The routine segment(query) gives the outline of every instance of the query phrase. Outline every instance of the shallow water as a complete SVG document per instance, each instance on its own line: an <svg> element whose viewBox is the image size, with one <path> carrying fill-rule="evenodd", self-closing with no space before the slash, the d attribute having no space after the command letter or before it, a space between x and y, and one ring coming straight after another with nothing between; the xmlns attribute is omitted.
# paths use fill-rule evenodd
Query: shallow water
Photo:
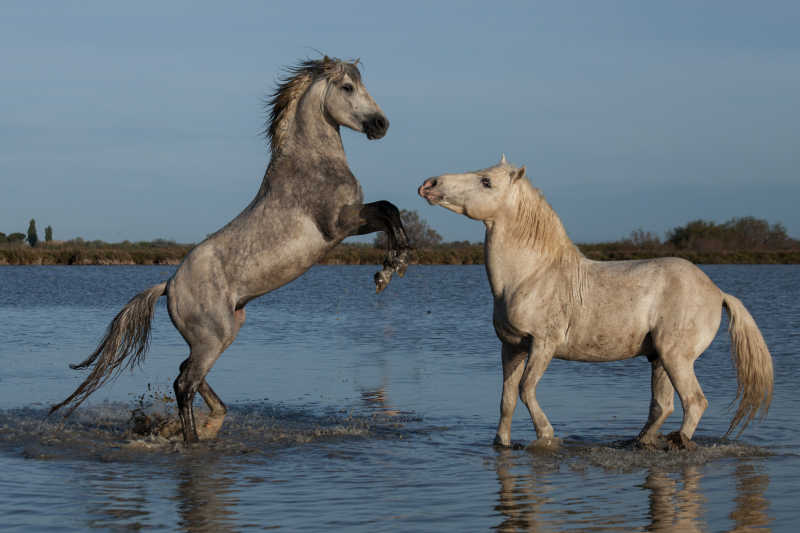
<svg viewBox="0 0 800 533"><path fill-rule="evenodd" d="M47 406L66 397L83 377L66 366L89 355L110 320L133 294L172 275L171 267L0 267L0 524L12 530L160 529L202 531L283 530L414 531L498 529L504 531L742 531L759 526L774 531L794 531L799 514L796 503L800 479L800 442L796 385L800 372L796 351L800 347L799 266L709 266L704 269L720 287L743 300L760 325L774 358L776 383L773 405L765 422L749 427L740 440L723 440L736 387L724 321L717 339L695 367L710 404L695 436L700 448L693 452L642 451L629 444L646 420L649 401L649 364L643 359L599 365L553 361L539 387L537 396L564 444L556 453L532 453L520 448L536 436L524 407L518 407L511 436L520 449L498 450L492 447L501 388L499 346L491 325L491 299L483 267L415 266L378 296L372 293L372 267L315 267L299 280L248 305L247 321L237 340L219 360L207 379L231 409L218 439L188 451L178 442L134 434L130 415L140 407L152 417L172 414L171 383L188 350L169 320L162 298L156 313L151 350L143 366L101 389L69 419L45 418ZM665 423L665 432L678 429L679 411Z"/></svg>

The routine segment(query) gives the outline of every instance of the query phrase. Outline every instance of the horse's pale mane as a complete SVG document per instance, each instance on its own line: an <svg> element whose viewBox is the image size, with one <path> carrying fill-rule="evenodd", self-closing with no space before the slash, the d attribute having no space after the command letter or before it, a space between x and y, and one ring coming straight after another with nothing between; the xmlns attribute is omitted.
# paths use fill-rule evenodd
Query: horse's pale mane
<svg viewBox="0 0 800 533"><path fill-rule="evenodd" d="M288 122L295 114L297 102L314 81L321 77L334 81L347 74L356 82L360 82L361 78L358 66L358 61L348 62L326 56L322 59L308 59L295 66L285 68L286 76L279 80L277 87L265 104L270 108L267 126L265 132L273 154L282 145Z"/></svg>
<svg viewBox="0 0 800 533"><path fill-rule="evenodd" d="M586 279L582 266L583 255L570 239L559 217L546 200L540 190L532 186L527 178L521 177L512 184L516 189L518 199L512 228L510 234L515 244L522 248L530 249L550 260L561 263L572 280L570 298L574 304L579 304L583 301Z"/></svg>
<svg viewBox="0 0 800 533"><path fill-rule="evenodd" d="M559 217L546 200L540 190L533 187L527 179L519 178L514 185L517 189L518 202L516 208L515 218L511 234L521 247L531 248L544 255L551 256L572 255L579 252L568 236Z"/></svg>

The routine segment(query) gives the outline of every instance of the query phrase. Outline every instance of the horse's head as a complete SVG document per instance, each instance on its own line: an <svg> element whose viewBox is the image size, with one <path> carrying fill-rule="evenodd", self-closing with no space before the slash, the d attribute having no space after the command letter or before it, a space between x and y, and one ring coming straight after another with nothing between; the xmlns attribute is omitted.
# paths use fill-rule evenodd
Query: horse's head
<svg viewBox="0 0 800 533"><path fill-rule="evenodd" d="M296 66L287 68L288 77L283 79L268 102L271 109L266 132L273 151L279 151L288 138L292 137L292 132L309 132L317 129L321 123L337 128L344 126L366 134L369 139L378 139L384 136L389 126L389 121L364 87L356 61L348 62L327 57L322 59L306 60ZM320 111L325 120L320 120Z"/></svg>
<svg viewBox="0 0 800 533"><path fill-rule="evenodd" d="M499 210L508 210L512 204L513 184L525 175L525 167L518 168L508 163L503 155L499 163L486 169L458 174L445 174L427 179L418 189L418 193L432 205L439 205L457 213L479 220L491 220Z"/></svg>
<svg viewBox="0 0 800 533"><path fill-rule="evenodd" d="M389 122L379 106L370 95L363 83L357 65L358 61L350 63L334 60L327 61L336 61L329 70L325 79L327 86L325 90L324 105L326 115L338 125L347 127L356 131L365 133L369 139L381 139L389 128Z"/></svg>

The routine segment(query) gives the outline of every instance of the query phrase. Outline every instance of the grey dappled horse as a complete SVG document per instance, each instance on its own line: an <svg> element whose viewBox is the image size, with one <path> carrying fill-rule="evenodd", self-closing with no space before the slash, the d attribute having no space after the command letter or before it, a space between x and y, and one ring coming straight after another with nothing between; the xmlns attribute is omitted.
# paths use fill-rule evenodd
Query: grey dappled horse
<svg viewBox="0 0 800 533"><path fill-rule="evenodd" d="M697 266L679 258L599 262L586 259L568 237L560 220L541 194L525 177L525 169L507 164L504 155L499 164L482 170L459 174L446 174L426 180L417 192L430 203L484 222L487 272L494 298L493 324L502 343L503 385L501 412L495 443L509 446L511 421L518 393L528 408L539 439L533 445L547 446L558 445L552 427L536 399L535 388L552 358L589 362L616 361L644 354L652 364L652 396L648 419L637 440L642 446L656 446L660 426L673 411L674 393L676 389L685 412L680 430L668 435L669 446L692 447L691 438L708 403L694 374L694 361L712 343L720 324L722 306L729 311L733 361L737 371L739 405L728 430L729 434L741 422L743 430L759 410L765 415L772 397L773 379L772 360L761 333L749 312L738 299L721 291Z"/></svg>
<svg viewBox="0 0 800 533"><path fill-rule="evenodd" d="M51 412L71 403L68 414L111 377L142 359L148 347L151 321L157 299L166 294L170 318L190 347L190 355L182 364L174 385L184 439L187 443L199 440L192 406L195 392L199 392L211 411L208 420L200 429L204 439L216 436L227 409L204 379L219 356L232 343L245 320L246 303L297 278L346 237L379 231L388 233L390 251L381 271L375 275L376 291L383 290L394 272L402 276L407 266L408 241L396 207L385 200L364 205L361 187L349 168L340 134L340 125L365 133L369 139L382 139L390 123L364 86L356 63L327 58L305 61L290 69L270 101L271 111L267 132L271 147L271 159L259 190L252 202L234 219L189 252L172 278L137 294L114 319L95 352L73 369L94 366L92 372L70 397L51 408Z"/></svg>

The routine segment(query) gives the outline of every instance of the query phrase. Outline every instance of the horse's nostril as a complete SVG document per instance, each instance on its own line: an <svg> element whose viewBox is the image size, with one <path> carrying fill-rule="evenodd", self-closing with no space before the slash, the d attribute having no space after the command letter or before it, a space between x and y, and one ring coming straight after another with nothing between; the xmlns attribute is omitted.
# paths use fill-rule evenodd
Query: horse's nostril
<svg viewBox="0 0 800 533"><path fill-rule="evenodd" d="M436 178L432 178L428 180L428 184L429 188L433 188L436 187L437 183L437 179Z"/></svg>
<svg viewBox="0 0 800 533"><path fill-rule="evenodd" d="M375 120L375 124L376 128L380 130L384 130L388 128L388 120L382 117L376 117Z"/></svg>

